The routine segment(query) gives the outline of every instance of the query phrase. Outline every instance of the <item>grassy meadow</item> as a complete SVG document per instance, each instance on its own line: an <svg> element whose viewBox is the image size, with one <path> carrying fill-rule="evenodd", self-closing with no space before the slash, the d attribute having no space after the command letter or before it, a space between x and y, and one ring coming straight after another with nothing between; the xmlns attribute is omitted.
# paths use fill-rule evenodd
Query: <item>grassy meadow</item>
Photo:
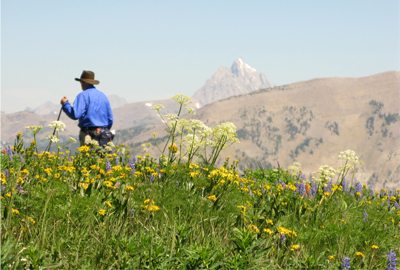
<svg viewBox="0 0 400 270"><path fill-rule="evenodd" d="M236 141L234 126L223 124L209 130L197 122L180 122L180 112L186 101L178 98L179 114L166 120L166 129L169 136L161 155L156 157L149 154L137 155L122 146L103 148L93 145L84 145L72 153L51 136L54 151L38 151L35 139L29 143L24 142L23 134L19 134L13 146L1 150L1 269L396 269L396 257L400 252L400 190L372 190L355 181L352 177L359 161L355 153L349 150L342 152L338 157L343 163L339 169L323 166L311 178L302 174L300 163L286 168L280 168L239 171L236 162L227 160L221 165L216 165L220 151ZM40 127L29 127L35 136ZM54 125L57 135L61 128Z"/></svg>

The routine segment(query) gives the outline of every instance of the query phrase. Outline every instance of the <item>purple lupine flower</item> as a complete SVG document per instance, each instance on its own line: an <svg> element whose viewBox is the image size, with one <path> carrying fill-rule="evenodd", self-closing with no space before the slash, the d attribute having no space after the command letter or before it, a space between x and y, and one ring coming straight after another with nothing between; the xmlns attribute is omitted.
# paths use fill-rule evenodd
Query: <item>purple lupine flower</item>
<svg viewBox="0 0 400 270"><path fill-rule="evenodd" d="M136 157L132 157L132 158L128 165L131 169L131 173L134 174L136 170L135 166L136 162Z"/></svg>
<svg viewBox="0 0 400 270"><path fill-rule="evenodd" d="M323 187L324 192L332 192L332 180L330 180L324 187L324 189Z"/></svg>
<svg viewBox="0 0 400 270"><path fill-rule="evenodd" d="M10 146L6 146L5 151L6 149L6 154L11 157L13 156L13 154L12 150Z"/></svg>
<svg viewBox="0 0 400 270"><path fill-rule="evenodd" d="M306 192L305 184L302 181L301 183L297 183L295 184L296 186L296 192L302 196L304 196Z"/></svg>
<svg viewBox="0 0 400 270"><path fill-rule="evenodd" d="M280 234L280 242L283 243L286 241L286 237L285 234Z"/></svg>
<svg viewBox="0 0 400 270"><path fill-rule="evenodd" d="M396 270L396 262L397 258L396 257L396 253L392 250L388 253L387 257L388 255L387 265L386 270Z"/></svg>
<svg viewBox="0 0 400 270"><path fill-rule="evenodd" d="M342 270L346 270L350 269L350 258L348 257L344 257L342 260L341 268Z"/></svg>
<svg viewBox="0 0 400 270"><path fill-rule="evenodd" d="M310 189L311 193L311 196L315 197L318 191L318 184L316 182L312 181L311 184L311 191Z"/></svg>
<svg viewBox="0 0 400 270"><path fill-rule="evenodd" d="M348 192L348 185L345 179L344 178L341 184L343 192Z"/></svg>
<svg viewBox="0 0 400 270"><path fill-rule="evenodd" d="M395 209L400 209L400 204L396 201L395 200L394 205Z"/></svg>
<svg viewBox="0 0 400 270"><path fill-rule="evenodd" d="M154 181L154 177L153 173L150 177L150 183L153 183Z"/></svg>
<svg viewBox="0 0 400 270"><path fill-rule="evenodd" d="M300 177L303 181L306 179L306 176L303 172Z"/></svg>
<svg viewBox="0 0 400 270"><path fill-rule="evenodd" d="M112 168L111 164L108 159L106 162L106 171L110 171Z"/></svg>
<svg viewBox="0 0 400 270"><path fill-rule="evenodd" d="M355 186L355 193L359 193L357 192L361 193L362 191L362 184L359 182L357 182Z"/></svg>
<svg viewBox="0 0 400 270"><path fill-rule="evenodd" d="M363 217L363 221L366 222L368 221L368 214L364 208Z"/></svg>
<svg viewBox="0 0 400 270"><path fill-rule="evenodd" d="M8 178L9 178L10 174L8 169L5 169L4 172L5 177Z"/></svg>

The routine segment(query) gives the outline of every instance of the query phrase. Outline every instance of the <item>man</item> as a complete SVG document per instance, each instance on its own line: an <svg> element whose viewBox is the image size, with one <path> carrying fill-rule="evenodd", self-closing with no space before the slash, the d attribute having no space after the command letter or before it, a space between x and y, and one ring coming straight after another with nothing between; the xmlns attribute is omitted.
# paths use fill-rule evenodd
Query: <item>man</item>
<svg viewBox="0 0 400 270"><path fill-rule="evenodd" d="M67 115L69 117L74 120L79 120L78 126L80 127L79 139L81 145L87 144L92 140L96 140L101 146L106 144L113 139L113 134L111 134L110 129L113 123L113 116L109 100L104 93L95 88L95 85L99 84L99 80L95 80L95 76L94 72L84 70L82 73L80 78L74 78L81 83L82 92L77 95L72 106L65 95L60 101L63 110Z"/></svg>

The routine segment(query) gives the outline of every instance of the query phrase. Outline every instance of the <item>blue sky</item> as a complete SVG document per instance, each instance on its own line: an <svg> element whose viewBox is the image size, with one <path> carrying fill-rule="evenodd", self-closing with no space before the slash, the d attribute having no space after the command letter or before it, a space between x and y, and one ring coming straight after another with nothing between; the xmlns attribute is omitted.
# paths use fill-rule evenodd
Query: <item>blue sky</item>
<svg viewBox="0 0 400 270"><path fill-rule="evenodd" d="M67 95L72 101L80 90L79 85L74 79L85 69L93 70L100 81L99 88L108 94L118 95L132 102L168 98L179 92L191 96L221 66L230 66L235 59L239 57L265 75L274 86L321 77L359 77L392 70L400 70L400 9L398 0L337 0L326 1L304 0L300 1L236 0L168 1L142 0L84 0L1 0L1 111L12 112L38 106L47 101L58 103L62 95Z"/></svg>

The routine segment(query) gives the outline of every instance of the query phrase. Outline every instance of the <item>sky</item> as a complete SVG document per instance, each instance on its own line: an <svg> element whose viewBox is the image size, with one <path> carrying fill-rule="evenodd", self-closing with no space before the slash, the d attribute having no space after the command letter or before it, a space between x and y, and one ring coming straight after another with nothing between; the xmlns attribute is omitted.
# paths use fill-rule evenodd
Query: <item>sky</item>
<svg viewBox="0 0 400 270"><path fill-rule="evenodd" d="M400 0L333 0L329 1L295 0L274 1L270 0L203 0L195 1L173 0L34 0L1 0L1 110L10 113L38 106L48 101L58 104L62 96L66 96L72 101L80 91L80 84L74 80L84 70L93 70L101 84L97 87L108 95L117 95L130 102L147 101L169 98L178 93L192 96L220 66L230 67L234 60L240 58L266 76L273 85L282 85L322 77L359 77L400 69Z"/></svg>

